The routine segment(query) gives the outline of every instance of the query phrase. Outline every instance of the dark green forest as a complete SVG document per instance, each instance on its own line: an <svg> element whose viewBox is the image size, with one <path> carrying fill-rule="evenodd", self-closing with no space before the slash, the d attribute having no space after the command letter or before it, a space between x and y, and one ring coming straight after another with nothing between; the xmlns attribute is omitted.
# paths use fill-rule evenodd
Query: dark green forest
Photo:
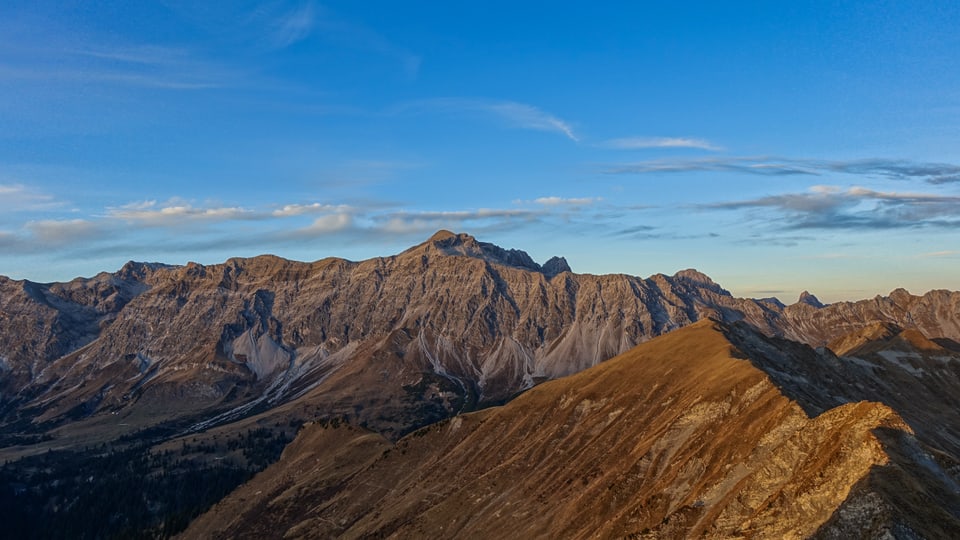
<svg viewBox="0 0 960 540"><path fill-rule="evenodd" d="M52 451L6 463L0 469L0 537L14 539L114 539L167 538L183 530L189 522L246 480L278 459L284 447L292 439L298 425L275 425L220 437L184 438L160 451L150 442L136 442L136 436L114 444L76 450Z"/></svg>

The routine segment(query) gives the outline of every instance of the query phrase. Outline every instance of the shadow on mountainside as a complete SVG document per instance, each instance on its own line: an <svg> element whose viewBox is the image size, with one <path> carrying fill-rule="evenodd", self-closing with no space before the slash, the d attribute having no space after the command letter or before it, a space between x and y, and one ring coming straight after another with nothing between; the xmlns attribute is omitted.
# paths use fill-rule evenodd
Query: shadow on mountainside
<svg viewBox="0 0 960 540"><path fill-rule="evenodd" d="M745 323L720 324L726 336L737 349L735 353L766 373L771 380L786 396L795 401L812 417L845 403L867 401L883 403L898 413L913 430L920 441L953 456L960 456L960 417L955 413L960 407L960 363L953 361L933 365L926 371L912 367L836 356L827 348L814 349L806 345L780 338L764 336Z"/></svg>
<svg viewBox="0 0 960 540"><path fill-rule="evenodd" d="M850 491L844 502L812 537L825 539L878 538L889 534L896 538L960 538L960 462L956 437L958 420L952 405L921 399L916 396L949 395L949 389L932 392L927 385L943 383L881 370L868 363L839 358L827 349L816 349L788 340L764 336L744 323L720 326L735 348L734 355L748 361L766 373L783 394L795 402L812 418L845 403L864 401L880 402L894 410L916 433L884 426L873 430L890 460L886 465L873 467Z"/></svg>
<svg viewBox="0 0 960 540"><path fill-rule="evenodd" d="M845 500L811 538L828 540L858 538L960 538L960 486L955 478L944 471L956 471L960 465L956 460L942 453L928 453L911 434L903 430L881 427L873 431L890 457L890 463L871 467L869 473L853 486Z"/></svg>

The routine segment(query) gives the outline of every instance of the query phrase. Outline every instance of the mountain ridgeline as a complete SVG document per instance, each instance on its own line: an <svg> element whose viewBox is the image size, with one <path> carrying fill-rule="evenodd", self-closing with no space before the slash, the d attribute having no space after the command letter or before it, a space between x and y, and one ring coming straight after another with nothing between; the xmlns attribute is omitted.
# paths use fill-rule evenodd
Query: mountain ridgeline
<svg viewBox="0 0 960 540"><path fill-rule="evenodd" d="M191 413L204 408L224 414L216 422L237 418L250 411L309 396L326 410L395 437L430 421L506 399L540 381L576 373L654 337L705 318L747 322L764 333L819 347L877 321L916 328L927 336L949 341L960 340L960 293L935 290L917 298L900 289L889 296L822 307L811 294L792 306L735 297L694 269L645 279L626 275L577 275L558 257L540 267L523 251L503 249L465 235L443 232L397 256L354 262L334 258L303 264L270 256L230 260L220 265L174 267L131 262L118 272L56 285L0 279L0 355L4 411L33 410L39 419L52 423L177 397ZM346 404L343 390L357 398ZM367 392L377 407L363 403Z"/></svg>
<svg viewBox="0 0 960 540"><path fill-rule="evenodd" d="M769 531L778 512L797 512L780 533L840 537L862 519L876 519L876 531L921 531L921 536L951 531L960 512L957 460L960 446L960 292L932 291L917 297L901 289L874 299L825 305L806 291L792 306L773 299L737 298L695 269L648 277L575 274L561 256L540 264L524 253L442 230L424 243L392 256L357 262L331 258L305 264L267 255L206 266L129 263L119 271L64 283L43 284L0 278L0 452L13 495L26 491L37 504L23 531L46 523L51 493L79 508L88 489L78 471L122 462L111 455L139 456L137 474L162 486L127 513L104 510L107 529L77 528L86 536L123 535L134 529L165 537L273 460L302 423L309 423L275 466L258 475L260 503L300 511L278 482L310 455L325 463L299 486L324 500L330 514L309 514L299 523L265 521L294 536L329 535L456 536L466 521L440 534L437 528L463 512L493 519L508 501L530 532L603 530L605 535L734 536ZM608 510L626 500L627 492L644 494L615 516L600 508L560 510L557 499L542 503L572 520L540 523L545 515L525 497L547 497L536 485L567 493L571 485L552 485L559 478L574 481ZM257 517L229 498L188 534L236 536ZM804 487L811 480L778 473L744 494L769 459L803 465L806 476L827 474L824 463L846 471L836 486ZM456 486L403 483L427 475L422 463L483 474L470 460L478 459L507 476L458 477ZM589 455L585 440L616 448L628 439L639 461L626 468L597 455L573 464L546 458L562 447L570 460ZM694 431L752 433L759 425L775 430L766 438L760 430L736 452L725 442L689 438ZM220 480L188 506L169 486L205 474ZM943 500L926 513L946 528L928 527L897 508L921 508L929 498ZM578 387L618 389L615 372L623 376L633 406L614 395L579 394ZM672 357L688 376L717 384L697 389L670 378ZM521 490L493 500L494 484L522 472ZM382 492L362 487L393 473L399 490ZM127 483L131 468L103 473L101 482ZM63 464L62 480L51 482L50 451ZM697 328L654 346L652 340L694 324ZM867 460L859 465L834 453L839 447ZM439 494L447 503L423 506L424 493ZM763 497L781 497L785 506L758 504ZM639 357L654 363L622 372ZM528 469L496 468L507 463L528 463ZM810 453L822 452L822 461L803 462ZM684 336L709 348L685 347ZM631 352L651 341L647 354ZM721 359L702 364L703 355Z"/></svg>

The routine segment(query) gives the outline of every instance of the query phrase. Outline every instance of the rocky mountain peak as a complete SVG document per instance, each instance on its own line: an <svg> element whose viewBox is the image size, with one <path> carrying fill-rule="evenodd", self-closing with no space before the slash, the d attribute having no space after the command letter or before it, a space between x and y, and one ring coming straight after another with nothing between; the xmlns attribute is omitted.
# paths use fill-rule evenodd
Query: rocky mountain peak
<svg viewBox="0 0 960 540"><path fill-rule="evenodd" d="M806 304L818 309L826 306L820 301L817 297L808 291L804 290L799 297L798 303Z"/></svg>
<svg viewBox="0 0 960 540"><path fill-rule="evenodd" d="M774 306L779 309L782 309L786 307L777 297L765 297L757 299L757 301L763 303L770 304Z"/></svg>
<svg viewBox="0 0 960 540"><path fill-rule="evenodd" d="M530 255L523 250L513 249L506 249L492 243L478 241L475 237L464 233L455 233L445 230L440 230L415 249L432 248L445 255L465 256L484 260L493 263L542 273L550 277L564 271L570 271L570 267L562 257L554 257L543 267L532 259Z"/></svg>
<svg viewBox="0 0 960 540"><path fill-rule="evenodd" d="M458 235L448 230L442 229L431 236L428 240L428 242L440 242L445 241L451 238L457 237Z"/></svg>
<svg viewBox="0 0 960 540"><path fill-rule="evenodd" d="M705 274L695 269L690 268L690 269L681 270L674 274L674 279L686 281L721 294L729 296L731 294Z"/></svg>
<svg viewBox="0 0 960 540"><path fill-rule="evenodd" d="M564 272L572 272L571 268L564 257L555 256L546 261L542 266L542 271L548 278Z"/></svg>

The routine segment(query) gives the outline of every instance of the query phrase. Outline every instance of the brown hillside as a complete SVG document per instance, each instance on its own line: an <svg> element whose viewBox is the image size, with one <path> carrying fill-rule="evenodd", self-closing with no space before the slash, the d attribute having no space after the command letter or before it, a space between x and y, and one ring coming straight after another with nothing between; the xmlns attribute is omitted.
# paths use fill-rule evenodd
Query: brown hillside
<svg viewBox="0 0 960 540"><path fill-rule="evenodd" d="M853 526L876 534L896 530L936 536L960 532L952 481L932 460L915 463L922 451L901 419L889 408L872 402L849 403L811 418L726 339L724 326L706 321L660 337L587 371L535 387L507 405L457 417L412 433L387 451L387 442L351 428L307 427L277 463L200 517L183 536L188 538L341 537L451 538L730 537L775 538L842 535Z"/></svg>

